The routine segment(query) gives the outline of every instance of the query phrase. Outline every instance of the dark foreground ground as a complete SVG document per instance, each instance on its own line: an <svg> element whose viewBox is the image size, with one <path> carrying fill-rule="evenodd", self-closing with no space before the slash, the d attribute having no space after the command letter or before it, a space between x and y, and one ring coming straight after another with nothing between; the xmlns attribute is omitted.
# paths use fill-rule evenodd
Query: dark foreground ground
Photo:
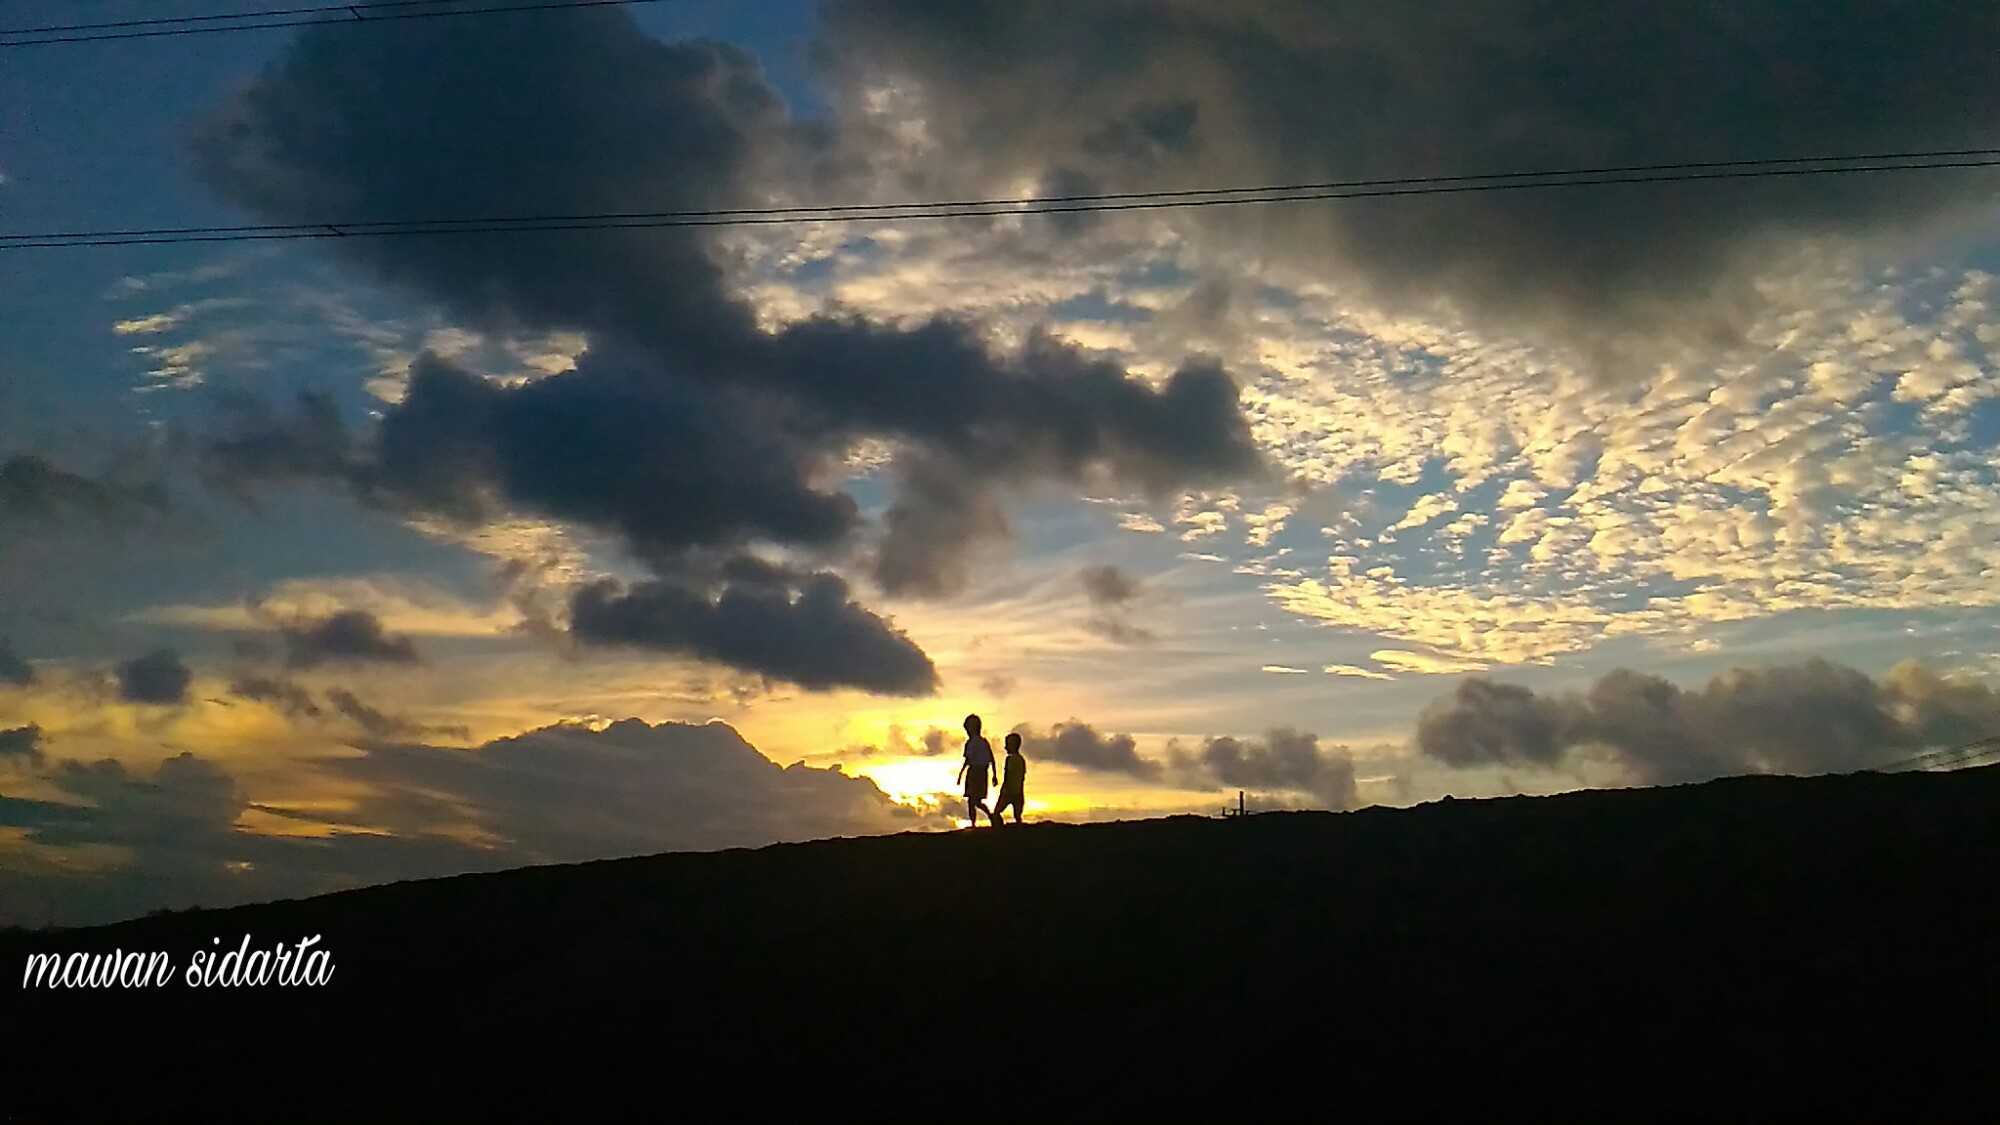
<svg viewBox="0 0 2000 1125"><path fill-rule="evenodd" d="M714 854L680 854L391 885L338 895L1 940L0 1119L452 1119L499 1116L579 1120L635 1111L663 1119L1098 1120L1437 1117L1995 1119L2000 1038L2000 767L1946 774L1731 780L1690 787L1435 804L1414 809L1061 826L823 842ZM27 949L138 948L187 953L249 933L261 944L320 933L337 966L326 989L20 992Z"/></svg>

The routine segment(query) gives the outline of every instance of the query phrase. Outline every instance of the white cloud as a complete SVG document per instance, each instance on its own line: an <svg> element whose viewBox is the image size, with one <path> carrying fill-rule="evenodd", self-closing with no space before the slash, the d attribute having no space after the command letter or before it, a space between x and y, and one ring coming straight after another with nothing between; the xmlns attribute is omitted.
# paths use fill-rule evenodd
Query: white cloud
<svg viewBox="0 0 2000 1125"><path fill-rule="evenodd" d="M1327 674L1345 677L1392 681L1395 677L1386 673L1353 665L1335 663L1326 665L1321 670Z"/></svg>
<svg viewBox="0 0 2000 1125"><path fill-rule="evenodd" d="M1378 650L1369 654L1372 660L1399 671L1426 674L1450 674L1482 670L1487 666L1481 662L1401 650Z"/></svg>

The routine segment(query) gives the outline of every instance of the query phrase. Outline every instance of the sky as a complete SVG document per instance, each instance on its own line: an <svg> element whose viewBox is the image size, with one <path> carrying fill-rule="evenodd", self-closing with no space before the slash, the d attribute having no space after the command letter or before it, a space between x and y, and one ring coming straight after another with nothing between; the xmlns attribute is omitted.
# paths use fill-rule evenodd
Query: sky
<svg viewBox="0 0 2000 1125"><path fill-rule="evenodd" d="M1257 807L1331 808L1873 766L2000 732L1999 171L1957 170L971 219L0 250L0 922L72 923L468 870L952 825L963 716L1025 736L1030 818L1083 820ZM1480 4L1438 13L1359 3L677 2L0 49L0 233L1003 198L1981 147L2000 139L1994 8ZM268 8L251 1L5 0L7 28Z"/></svg>

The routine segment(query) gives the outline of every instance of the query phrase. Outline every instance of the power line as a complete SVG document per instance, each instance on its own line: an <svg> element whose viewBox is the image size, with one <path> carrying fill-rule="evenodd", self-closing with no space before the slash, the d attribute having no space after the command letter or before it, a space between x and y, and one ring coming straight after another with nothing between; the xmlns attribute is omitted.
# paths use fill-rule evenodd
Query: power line
<svg viewBox="0 0 2000 1125"><path fill-rule="evenodd" d="M439 6L456 0L374 0L366 2L264 10L241 13L218 13L0 30L0 48L151 38L330 25L355 26L398 21L557 10L614 7L657 3L661 0L519 0L448 9ZM10 39L15 36L38 36L42 38Z"/></svg>
<svg viewBox="0 0 2000 1125"><path fill-rule="evenodd" d="M186 227L0 235L0 250L216 242L313 240L330 238L781 225L826 222L862 222L1130 211L1562 188L1993 167L2000 166L2000 148L1852 157L1808 157L1650 165L1559 171L1341 181L1332 183L1039 197L1022 199L634 212L454 219L326 221L223 227ZM1978 157L1946 160L1931 157Z"/></svg>
<svg viewBox="0 0 2000 1125"><path fill-rule="evenodd" d="M1026 208L1070 203L1184 199L1249 195L1274 195L1394 186L1566 178L1753 167L1850 164L1861 162L1937 160L1964 157L2000 157L1999 148L1685 162L1475 174L1394 177L1248 187L1207 188L911 202L712 209L377 220L61 232L33 235L0 235L0 240L65 239L298 231L322 231L331 226L347 233L363 233L379 227L424 227L469 224L512 224L758 216L804 216L864 212L984 208ZM1898 163L1895 167L1928 167Z"/></svg>
<svg viewBox="0 0 2000 1125"><path fill-rule="evenodd" d="M1928 751L1877 767L1878 772L1897 772L1918 771L1939 768L1960 768L1979 763L1981 759L2000 755L2000 736L1993 736L1954 746Z"/></svg>

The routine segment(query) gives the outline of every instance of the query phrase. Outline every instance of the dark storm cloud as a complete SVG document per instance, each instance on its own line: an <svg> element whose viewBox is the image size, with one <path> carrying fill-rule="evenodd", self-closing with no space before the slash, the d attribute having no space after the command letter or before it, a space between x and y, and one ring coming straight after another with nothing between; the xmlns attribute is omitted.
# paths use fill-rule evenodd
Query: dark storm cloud
<svg viewBox="0 0 2000 1125"><path fill-rule="evenodd" d="M1678 781L1749 772L1815 773L1875 767L1925 748L1965 742L2000 731L2000 693L1980 683L1941 676L1915 663L1900 664L1879 680L1851 668L1816 659L1797 665L1731 669L1697 690L1685 690L1661 678L1619 668L1601 678L1585 692L1549 696L1480 678L1463 680L1454 693L1431 704L1418 720L1417 745L1427 754L1451 766L1559 765L1576 752L1606 753L1643 781Z"/></svg>
<svg viewBox="0 0 2000 1125"><path fill-rule="evenodd" d="M172 649L162 648L119 664L115 670L119 697L128 702L168 705L186 702L191 673Z"/></svg>
<svg viewBox="0 0 2000 1125"><path fill-rule="evenodd" d="M39 763L43 757L40 747L42 733L39 726L31 724L26 726L8 729L0 729L0 760L19 759L32 763Z"/></svg>
<svg viewBox="0 0 2000 1125"><path fill-rule="evenodd" d="M288 667L296 669L315 667L327 663L416 663L419 659L413 643L408 637L393 637L387 634L378 618L366 610L345 610L319 619L304 621L281 628Z"/></svg>
<svg viewBox="0 0 2000 1125"><path fill-rule="evenodd" d="M630 646L699 656L817 690L851 687L895 695L926 695L937 686L937 673L929 658L904 634L848 597L847 585L834 574L812 574L794 594L783 587L729 585L717 597L667 581L649 581L626 588L608 579L580 589L571 604L572 632L584 644Z"/></svg>
<svg viewBox="0 0 2000 1125"><path fill-rule="evenodd" d="M1138 755L1135 741L1130 734L1102 734L1089 724L1073 719L1055 725L1045 734L1038 733L1028 724L1017 725L1012 732L1023 736L1023 753L1031 760L1056 761L1086 769L1127 774L1135 777L1152 778L1160 775L1159 763Z"/></svg>
<svg viewBox="0 0 2000 1125"><path fill-rule="evenodd" d="M227 198L261 215L367 219L652 211L742 205L758 160L784 138L785 110L749 55L712 41L664 44L640 34L625 12L589 11L514 15L454 29L419 20L361 51L347 35L308 31L250 87L200 124L193 143L197 170ZM562 233L359 240L341 250L392 279L429 293L468 321L527 329L584 326L615 329L691 359L710 340L722 351L699 357L713 361L753 331L748 311L721 293L719 273L696 239L681 232L655 231L635 235Z"/></svg>
<svg viewBox="0 0 2000 1125"><path fill-rule="evenodd" d="M0 638L0 684L11 684L17 686L26 686L34 681L34 669L14 651L8 639Z"/></svg>
<svg viewBox="0 0 2000 1125"><path fill-rule="evenodd" d="M312 410L263 430L253 426L218 445L210 458L224 476L317 474L345 478L384 504L476 522L518 509L617 531L665 578L683 577L686 552L769 542L827 552L847 546L860 521L852 499L825 486L855 439L878 436L897 449L900 481L874 561L877 583L894 592L941 595L962 584L970 551L1005 536L999 490L1104 475L1150 493L1239 478L1261 470L1231 378L1213 365L1191 364L1155 388L1039 335L1013 351L995 351L977 325L941 319L907 328L826 315L768 334L727 287L704 238L687 230L356 240L334 248L378 276L429 296L469 322L495 330L583 329L593 349L574 372L506 390L428 358L417 363L406 399L388 410L372 448L327 452L335 426ZM663 44L646 38L622 11L494 20L450 31L416 24L377 51L355 52L348 37L308 31L283 61L200 125L194 143L197 168L226 199L276 221L439 214L580 213L735 206L786 194L792 171L829 153L824 127L795 124L747 54L716 43Z"/></svg>
<svg viewBox="0 0 2000 1125"><path fill-rule="evenodd" d="M601 730L557 725L463 749L381 741L364 744L362 755L323 763L345 782L366 785L350 812L334 815L335 835L310 839L261 835L235 827L245 810L321 824L316 815L252 803L222 766L187 753L168 759L150 773L135 772L115 761L61 761L42 776L83 804L0 798L0 826L26 829L30 842L54 848L112 844L133 848L130 866L104 872L82 864L0 873L0 922L7 922L48 921L39 914L45 890L58 892L64 924L105 921L160 906L219 905L319 893L355 885L550 862L571 862L673 850L706 850L812 838L902 831L929 826L924 814L892 802L873 782L828 769L776 765L725 725L648 724L628 719Z"/></svg>
<svg viewBox="0 0 2000 1125"><path fill-rule="evenodd" d="M595 355L585 356L574 372L508 391L426 354L413 367L408 393L382 424L377 458L362 477L369 489L402 507L477 520L509 507L618 531L643 558L669 561L685 550L762 539L812 546L832 545L847 536L859 519L851 498L814 487L809 479L828 467L833 448L782 402L765 395L653 375Z"/></svg>
<svg viewBox="0 0 2000 1125"><path fill-rule="evenodd" d="M19 453L0 463L0 527L11 522L55 522L76 515L106 522L121 521L164 512L170 507L165 488L156 483L133 484L89 477L61 469L42 457Z"/></svg>
<svg viewBox="0 0 2000 1125"><path fill-rule="evenodd" d="M1170 765L1183 776L1217 786L1254 790L1291 790L1309 793L1326 808L1341 810L1355 807L1358 803L1355 773L1351 757L1344 748L1320 748L1316 735L1287 728L1270 730L1262 740L1245 740L1225 736L1206 739L1198 750L1189 751L1177 746L1170 751Z"/></svg>
<svg viewBox="0 0 2000 1125"><path fill-rule="evenodd" d="M1989 3L1834 5L1601 3L1552 6L1527 0L1448 6L1290 0L1078 5L1052 0L836 0L824 9L819 57L838 83L851 152L842 168L871 167L915 198L944 198L1012 182L1087 182L1118 191L1826 154L1858 154L1989 146L2000 114L2000 88L1986 79L2000 45L2000 9ZM1349 266L1389 300L1445 299L1512 331L1533 328L1601 341L1635 328L1692 340L1733 336L1753 291L1740 280L1776 244L1799 235L1896 235L1982 208L1992 173L1957 171L1625 188L1589 188L1213 209L1174 217L1178 228L1310 270ZM919 162L889 127L866 123L865 101L887 87L910 95L930 147Z"/></svg>

